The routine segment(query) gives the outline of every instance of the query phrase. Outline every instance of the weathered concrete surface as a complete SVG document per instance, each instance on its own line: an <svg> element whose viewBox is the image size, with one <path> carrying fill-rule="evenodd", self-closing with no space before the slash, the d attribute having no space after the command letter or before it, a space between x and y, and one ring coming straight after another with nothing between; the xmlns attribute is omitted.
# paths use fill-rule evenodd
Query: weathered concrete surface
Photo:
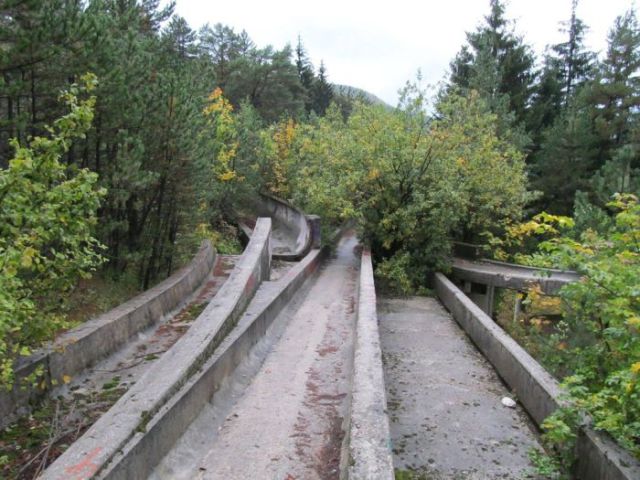
<svg viewBox="0 0 640 480"><path fill-rule="evenodd" d="M255 205L257 213L261 216L271 217L273 222L273 235L274 245L273 252L274 258L291 261L299 260L308 253L314 242L310 225L306 216L300 209L283 200L267 194L261 194Z"/></svg>
<svg viewBox="0 0 640 480"><path fill-rule="evenodd" d="M296 242L298 234L292 226L285 223L277 217L272 217L272 227L273 227L271 239L272 249L272 255L274 260L287 261L296 261L303 257L302 253L296 253ZM238 224L244 236L250 240L255 224L256 217L245 216L243 220Z"/></svg>
<svg viewBox="0 0 640 480"><path fill-rule="evenodd" d="M51 397L55 398L56 412L49 409L41 410L37 413L40 423L54 425L57 432L69 432L65 435L58 436L52 442L43 469L51 464L102 415L107 412L127 390L139 380L142 376L190 327L200 311L210 302L228 278L238 257L226 255L217 255L216 262L212 273L195 293L187 299L184 305L169 314L159 323L137 334L118 350L71 379L70 383L55 388L51 393ZM25 453L25 462L22 467L28 469L23 473L23 478L32 478L29 468L29 463L38 453L42 454L42 445L30 439L18 437L14 443L5 446L11 451L21 451ZM31 470L38 470L39 461ZM8 428L21 428L11 424ZM69 412L62 415L58 412Z"/></svg>
<svg viewBox="0 0 640 480"><path fill-rule="evenodd" d="M68 480L75 478L87 478L95 474L100 474L133 437L142 436L149 421L196 372L209 357L232 328L263 280L268 279L271 259L269 238L271 229L271 219L258 220L251 240L233 272L218 294L206 308L183 337L151 367L129 391L53 464L46 470L42 478ZM69 472L74 472L75 477L70 477Z"/></svg>
<svg viewBox="0 0 640 480"><path fill-rule="evenodd" d="M217 255L216 262L212 273L205 281L202 287L186 300L184 305L177 309L157 324L135 335L117 351L71 379L69 383L53 390L52 395L57 398L62 397L69 400L79 397L88 397L101 391L104 384L111 381L116 376L121 378L120 386L127 388L136 383L148 369L186 333L195 319L188 311L196 306L208 304L223 286L231 273L239 256Z"/></svg>
<svg viewBox="0 0 640 480"><path fill-rule="evenodd" d="M545 294L555 294L564 285L579 280L579 275L574 272L537 268L492 261L474 261L454 257L451 276L458 279L480 284L503 288L524 290L537 283Z"/></svg>
<svg viewBox="0 0 640 480"><path fill-rule="evenodd" d="M561 394L557 381L488 316L445 276L438 273L434 279L435 289L440 300L506 382L516 393L529 414L538 425L559 406L557 400Z"/></svg>
<svg viewBox="0 0 640 480"><path fill-rule="evenodd" d="M154 479L325 479L338 479L339 473L340 451L344 433L342 424L347 408L353 346L354 313L358 259L353 250L357 241L352 235L340 243L336 256L328 261L313 284L274 320L274 326L279 325L284 329L279 335L271 329L264 338L270 343L265 353L256 355L260 364L254 378L244 379L245 389L241 394L231 395L233 402L226 408L223 421L219 410L204 410L174 450L153 474ZM243 380L234 375L233 383L242 384ZM238 375L247 375L246 370L239 370Z"/></svg>
<svg viewBox="0 0 640 480"><path fill-rule="evenodd" d="M499 374L516 393L529 414L538 425L560 405L561 389L555 379L460 290L442 274L437 273L434 278L434 283L438 297L491 363ZM587 427L579 438L577 451L579 479L588 480L628 480L640 478L640 462L612 442L605 434L596 432Z"/></svg>
<svg viewBox="0 0 640 480"><path fill-rule="evenodd" d="M131 439L101 477L110 479L145 478L161 460L163 456L173 448L180 438L211 400L216 401L224 385L240 366L251 357L255 346L265 337L266 330L298 289L315 271L322 257L319 250L311 252L278 281L263 282L260 288L233 330L224 339L214 353L202 366L158 412L150 418L143 436L139 435Z"/></svg>
<svg viewBox="0 0 640 480"><path fill-rule="evenodd" d="M352 385L351 407L349 423L348 452L348 478L355 480L381 479L394 479L394 473L384 380L376 304L376 296L370 250L365 249L362 254L359 283L356 336Z"/></svg>
<svg viewBox="0 0 640 480"><path fill-rule="evenodd" d="M190 264L183 268L159 284L104 314L90 320L62 335L47 347L22 360L16 367L16 375L18 379L24 378L33 372L36 367L42 367L45 373L44 380L48 387L45 391L38 389L24 389L17 385L12 392L0 391L0 429L15 418L15 414L26 413L28 402L37 400L50 391L54 384L61 384L64 376L74 376L119 349L135 335L166 317L199 287L210 273L216 257L215 251L209 242L205 242Z"/></svg>
<svg viewBox="0 0 640 480"><path fill-rule="evenodd" d="M510 394L495 372L436 299L421 297L407 299L382 299L377 302L388 400L395 469L424 473L428 479L460 478L464 479L525 478L528 470L532 469L527 453L530 448L538 446L538 442L526 416L520 408L511 409L501 405L501 399Z"/></svg>

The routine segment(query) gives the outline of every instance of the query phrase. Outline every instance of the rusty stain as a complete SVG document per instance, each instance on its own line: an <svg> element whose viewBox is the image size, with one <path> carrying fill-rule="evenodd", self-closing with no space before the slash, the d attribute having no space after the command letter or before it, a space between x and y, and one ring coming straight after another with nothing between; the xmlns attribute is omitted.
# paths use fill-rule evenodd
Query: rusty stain
<svg viewBox="0 0 640 480"><path fill-rule="evenodd" d="M318 354L322 357L323 357L330 353L334 353L338 351L338 347L336 346L328 346L317 350Z"/></svg>

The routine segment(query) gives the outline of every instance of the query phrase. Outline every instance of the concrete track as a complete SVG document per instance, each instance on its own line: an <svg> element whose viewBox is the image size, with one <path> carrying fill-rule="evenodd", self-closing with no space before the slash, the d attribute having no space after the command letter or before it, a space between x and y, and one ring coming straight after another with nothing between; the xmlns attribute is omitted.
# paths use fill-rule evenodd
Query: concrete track
<svg viewBox="0 0 640 480"><path fill-rule="evenodd" d="M247 360L233 375L229 384L223 387L152 474L151 479L309 479L338 479L340 456L344 434L343 418L347 415L353 354L353 339L355 316L356 282L359 260L356 250L357 242L352 233L342 239L334 256L330 258L312 283L304 287L281 313Z"/></svg>
<svg viewBox="0 0 640 480"><path fill-rule="evenodd" d="M381 299L378 303L378 310L395 470L411 471L418 475L414 478L445 479L490 479L499 478L518 479L525 478L532 469L527 453L530 448L539 447L534 428L519 405L514 409L505 407L500 400L510 394L491 366L471 343L465 334L436 299L423 297L405 299Z"/></svg>
<svg viewBox="0 0 640 480"><path fill-rule="evenodd" d="M213 271L203 284L179 310L170 315L162 321L132 338L120 349L94 366L88 369L59 390L54 392L54 396L63 395L70 398L87 395L87 391L95 393L100 391L106 383L112 382L115 376L123 381L118 385L125 388L136 382L157 359L174 344L188 330L197 314L205 307L217 293L229 276L237 260L238 256L224 255L218 255Z"/></svg>
<svg viewBox="0 0 640 480"><path fill-rule="evenodd" d="M575 272L550 269L543 269L493 261L476 261L459 258L453 258L452 277L481 284L503 288L525 290L533 284L538 284L545 293L554 294L564 285L579 280L579 275Z"/></svg>

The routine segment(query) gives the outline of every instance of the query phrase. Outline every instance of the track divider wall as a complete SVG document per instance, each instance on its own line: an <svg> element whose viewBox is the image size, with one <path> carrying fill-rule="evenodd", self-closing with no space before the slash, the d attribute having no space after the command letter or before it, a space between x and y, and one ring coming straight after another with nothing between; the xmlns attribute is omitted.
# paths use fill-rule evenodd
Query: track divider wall
<svg viewBox="0 0 640 480"><path fill-rule="evenodd" d="M286 276L276 282L268 282L268 295L260 295L260 301L251 303L238 324L239 328L234 330L225 338L220 347L174 396L162 408L148 423L144 434L134 437L104 471L98 478L115 479L130 479L147 478L155 467L170 450L195 419L205 404L211 400L223 383L249 355L258 342L265 337L267 330L274 320L303 284L316 270L322 258L321 250L312 250L303 260L289 271ZM238 445L239 449L247 446Z"/></svg>
<svg viewBox="0 0 640 480"><path fill-rule="evenodd" d="M44 397L55 384L62 384L64 376L74 376L106 357L118 349L139 332L149 327L180 306L203 282L212 269L216 258L216 253L210 242L205 240L192 261L187 265L157 285L109 311L63 334L48 346L21 360L16 367L16 386L11 392L0 390L0 428L4 427L14 418L25 411L27 405ZM22 380L39 368L43 369L45 388L36 387L28 388L20 386Z"/></svg>
<svg viewBox="0 0 640 480"><path fill-rule="evenodd" d="M357 319L350 416L347 438L349 463L343 471L343 475L352 480L366 480L370 479L393 480L394 474L389 426L378 322L376 308L376 297L371 256L369 249L364 249L362 253L358 297Z"/></svg>
<svg viewBox="0 0 640 480"><path fill-rule="evenodd" d="M538 426L561 404L562 391L557 381L515 341L459 289L441 273L435 273L434 284L438 297L507 384L516 392L518 399ZM578 462L576 476L583 480L631 480L640 478L640 463L627 452L614 443L607 434L585 427L578 438L577 453Z"/></svg>
<svg viewBox="0 0 640 480"><path fill-rule="evenodd" d="M294 251L289 254L274 254L275 259L287 261L297 261L301 259L309 252L312 247L317 248L319 244L313 245L312 228L307 217L303 211L286 201L265 193L261 193L258 200L255 205L260 215L269 216L279 220L283 226L287 226L295 239Z"/></svg>
<svg viewBox="0 0 640 480"><path fill-rule="evenodd" d="M235 325L262 282L269 279L271 256L270 241L271 219L261 217L257 222L253 235L243 254L229 278L218 293L179 341L159 359L152 366L130 390L77 441L44 472L42 479L71 480L105 476L112 467L121 461L128 445L139 442L141 437L145 437L149 425L188 381L199 372L218 346ZM125 473L120 478L142 478L134 472Z"/></svg>

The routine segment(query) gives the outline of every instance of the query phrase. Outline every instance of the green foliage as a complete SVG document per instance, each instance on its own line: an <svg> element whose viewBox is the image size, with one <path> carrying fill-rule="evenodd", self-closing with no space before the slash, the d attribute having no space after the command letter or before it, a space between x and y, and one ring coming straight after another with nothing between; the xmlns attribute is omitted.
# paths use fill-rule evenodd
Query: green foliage
<svg viewBox="0 0 640 480"><path fill-rule="evenodd" d="M377 274L400 292L407 293L423 283L429 270L447 268L451 237L478 239L490 233L497 235L511 222L517 220L527 199L523 157L516 148L496 135L496 116L489 112L485 102L472 91L466 98L452 94L441 99L437 105L437 120L427 116L425 94L410 84L401 100L401 108L390 110L380 106L356 104L346 122L337 107L330 108L325 117L317 119L310 125L300 125L290 130L290 135L280 135L279 142L287 144L286 155L280 155L279 171L272 167L270 175L280 175L278 194L287 195L308 212L320 214L329 224L337 225L348 219L356 220L363 240L371 244L378 265Z"/></svg>
<svg viewBox="0 0 640 480"><path fill-rule="evenodd" d="M640 27L634 11L630 10L616 19L609 35L606 56L598 63L593 62L594 55L584 50L582 43L583 25L575 19L575 8L570 25L568 42L553 47L557 56L549 58L541 79L540 90L532 107L530 124L536 144L530 160L532 167L532 185L545 193L537 207L553 213L569 215L578 191L585 191L593 205L602 209L614 193L639 193L638 172L640 167L638 149L640 86L638 75L640 68Z"/></svg>
<svg viewBox="0 0 640 480"><path fill-rule="evenodd" d="M87 170L67 166L61 161L64 154L68 152L72 141L85 135L93 118L94 97L79 101L78 94L95 89L97 79L92 75L85 75L83 87L73 86L60 97L71 111L54 122L53 127L47 129L50 135L32 137L23 145L15 139L12 143L16 153L6 169L0 170L0 386L9 387L13 380L13 363L17 356L29 354L31 347L36 346L65 325L65 319L59 312L64 296L81 277L86 277L103 261L99 253L101 245L93 236L100 199L105 192L97 187L97 175Z"/></svg>
<svg viewBox="0 0 640 480"><path fill-rule="evenodd" d="M565 286L560 293L563 304L563 319L557 326L555 333L547 337L547 348L542 349L545 364L561 366L563 371L571 373L562 381L567 393L567 405L545 421L545 439L559 455L563 465L568 466L571 461L575 430L583 413L590 416L596 429L607 431L624 447L640 458L640 395L637 390L640 362L640 210L637 197L630 195L617 195L609 207L617 211L609 230L602 232L587 229L582 234L557 236L541 243L537 257L554 266L577 271L583 279ZM555 216L539 217L539 230L557 231L551 222Z"/></svg>
<svg viewBox="0 0 640 480"><path fill-rule="evenodd" d="M404 295L408 295L414 292L414 286L411 278L408 273L411 269L411 258L410 254L405 252L395 254L392 258L383 259L376 267L375 274L381 280L380 289L382 292L389 291Z"/></svg>
<svg viewBox="0 0 640 480"><path fill-rule="evenodd" d="M534 58L528 46L512 30L510 21L505 18L505 6L501 0L490 0L490 12L484 19L484 23L474 32L467 33L467 43L451 63L451 84L464 90L475 88L488 103L492 111L500 116L500 121L511 128L515 125L524 122L532 91Z"/></svg>
<svg viewBox="0 0 640 480"><path fill-rule="evenodd" d="M532 448L528 453L530 460L534 467L536 474L546 479L555 480L563 480L569 477L562 474L562 468L556 460L545 452Z"/></svg>

